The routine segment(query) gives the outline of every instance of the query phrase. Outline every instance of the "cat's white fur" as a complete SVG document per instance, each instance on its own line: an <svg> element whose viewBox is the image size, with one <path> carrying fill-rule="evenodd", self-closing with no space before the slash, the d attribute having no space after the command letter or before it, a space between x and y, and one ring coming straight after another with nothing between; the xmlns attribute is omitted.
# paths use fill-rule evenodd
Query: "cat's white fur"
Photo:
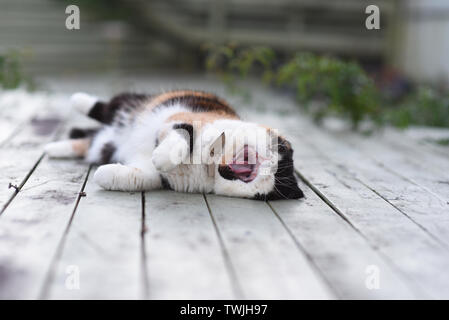
<svg viewBox="0 0 449 320"><path fill-rule="evenodd" d="M153 127L142 125L151 119L143 119L142 123L124 135L120 139L128 143L118 144L117 155L123 154L122 158L118 156L127 166L119 164L112 164L101 166L94 175L94 181L107 190L115 190L130 191L160 188L160 174L166 179L173 190L183 192L213 192L224 195L244 197L252 197L259 192L269 192L273 189L274 181L274 174L258 175L254 181L247 183L237 180L226 180L217 173L218 166L214 165L214 175L209 175L208 164L181 164L185 156L189 156L187 143L184 138L175 131L171 131L155 149L152 138L155 140L157 130L162 130L166 126L173 126L164 123L163 119L158 119L157 124ZM205 126L201 132L201 139L197 139L194 148L200 149L202 155L207 155L210 150L210 145L223 131L228 132L228 140L234 135L243 137L248 130L255 131L257 125L237 120L218 120ZM92 158L99 150L95 149L95 140L94 147L89 153L88 158ZM108 137L99 136L98 139L106 141ZM110 135L109 129L103 135ZM170 112L162 112L168 117ZM256 141L248 141L249 146ZM178 155L184 155L184 157L176 157ZM274 161L268 165L275 165Z"/></svg>
<svg viewBox="0 0 449 320"><path fill-rule="evenodd" d="M76 109L82 113L87 115L91 108L98 100L98 98L94 96L90 95L86 93L78 92L80 93L76 93L71 96L70 100L72 107Z"/></svg>
<svg viewBox="0 0 449 320"><path fill-rule="evenodd" d="M275 182L273 170L267 174L258 174L254 180L248 183L238 180L226 180L218 174L218 165L205 163L197 164L182 164L190 156L186 140L174 130L170 130L175 122L165 122L168 118L174 114L184 111L190 111L178 104L156 110L143 111L132 125L119 128L111 126L107 127L98 133L93 140L86 157L87 161L94 163L100 159L101 151L105 143L113 141L117 149L112 161L117 163L99 166L94 175L94 181L103 188L108 190L137 191L161 188L163 177L175 191L188 192L213 192L224 195L253 198L256 193L267 193L273 190ZM258 139L254 132L261 128L257 124L245 122L240 120L226 120L222 119L203 125L200 131L201 138L194 140L194 150L199 150L202 157L210 153L211 143L219 137L221 133L226 132L226 139L234 139L237 143L237 149L233 149L232 144L226 144L223 154L233 153L245 143L259 152L270 152L265 144L266 139ZM51 157L75 156L69 140L50 144L46 148L47 154ZM82 93L77 93L71 97L72 105L81 112L87 113L98 98ZM269 154L264 161L265 167L272 167L277 165L277 155ZM156 146L155 140L166 130L165 138ZM245 141L240 141L238 137L245 137Z"/></svg>
<svg viewBox="0 0 449 320"><path fill-rule="evenodd" d="M49 143L44 147L44 151L51 157L58 158L71 158L80 156L75 152L75 151L72 146L72 142L67 140L65 141L58 141L50 143Z"/></svg>

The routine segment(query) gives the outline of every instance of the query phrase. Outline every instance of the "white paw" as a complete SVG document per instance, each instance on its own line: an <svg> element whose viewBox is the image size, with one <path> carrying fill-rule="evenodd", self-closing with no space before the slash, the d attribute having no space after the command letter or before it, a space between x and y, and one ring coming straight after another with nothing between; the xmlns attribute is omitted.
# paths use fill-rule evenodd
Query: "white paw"
<svg viewBox="0 0 449 320"><path fill-rule="evenodd" d="M162 172L166 172L170 171L176 167L179 163L174 162L176 163L171 162L170 158L168 154L171 151L161 150L161 148L156 148L158 149L155 149L152 155L152 161L154 166L157 170Z"/></svg>
<svg viewBox="0 0 449 320"><path fill-rule="evenodd" d="M72 107L76 109L83 114L88 114L91 109L95 104L98 100L98 98L94 96L90 95L86 93L85 93L80 92L73 94L70 99Z"/></svg>
<svg viewBox="0 0 449 320"><path fill-rule="evenodd" d="M177 140L174 144L168 143L166 141L154 150L152 156L152 160L153 164L157 170L163 172L167 172L173 170L177 166L182 163L183 159L185 159L188 153L189 148L187 142L183 139Z"/></svg>
<svg viewBox="0 0 449 320"><path fill-rule="evenodd" d="M98 168L95 173L93 178L94 182L103 188L107 190L110 190L114 188L116 177L118 173L123 166L119 164L106 164L108 165L103 165Z"/></svg>
<svg viewBox="0 0 449 320"><path fill-rule="evenodd" d="M52 142L45 145L44 150L47 155L52 158L59 158L70 157L74 156L73 148L72 147L72 143L69 141L58 141L56 142Z"/></svg>

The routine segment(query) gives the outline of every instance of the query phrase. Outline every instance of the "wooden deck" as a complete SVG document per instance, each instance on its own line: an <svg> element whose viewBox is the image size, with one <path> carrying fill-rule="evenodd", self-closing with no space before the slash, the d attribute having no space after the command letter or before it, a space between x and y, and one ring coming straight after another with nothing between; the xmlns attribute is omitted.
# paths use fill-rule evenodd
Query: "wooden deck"
<svg viewBox="0 0 449 320"><path fill-rule="evenodd" d="M422 142L414 135L388 130L368 138L340 129L319 129L301 114L290 99L260 88L252 90L252 99L246 102L235 96L230 98L246 119L262 122L280 129L291 141L295 150L296 167L306 198L302 200L263 202L198 194L186 194L163 191L140 193L105 192L99 189L90 179L95 169L79 161L49 160L42 152L43 143L63 137L73 124L82 124L86 121L66 108L68 92L83 90L104 96L128 88L136 90L155 90L179 87L212 90L225 95L221 85L208 79L164 76L147 79L67 79L50 81L49 85L57 94L34 93L31 105L28 98L0 94L0 298L49 299L93 298L156 299L280 299L320 299L351 298L382 299L449 298L449 149Z"/></svg>

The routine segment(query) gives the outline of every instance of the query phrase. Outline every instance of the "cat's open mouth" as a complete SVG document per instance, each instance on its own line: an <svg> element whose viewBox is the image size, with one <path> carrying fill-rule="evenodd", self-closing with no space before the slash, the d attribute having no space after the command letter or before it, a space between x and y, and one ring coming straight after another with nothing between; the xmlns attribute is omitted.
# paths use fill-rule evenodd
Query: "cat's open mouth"
<svg viewBox="0 0 449 320"><path fill-rule="evenodd" d="M245 145L243 149L234 157L231 163L227 165L223 165L219 166L219 171L220 175L226 179L231 180L238 179L242 181L247 183L253 181L257 177L258 171L260 165L258 153L254 150L246 145Z"/></svg>

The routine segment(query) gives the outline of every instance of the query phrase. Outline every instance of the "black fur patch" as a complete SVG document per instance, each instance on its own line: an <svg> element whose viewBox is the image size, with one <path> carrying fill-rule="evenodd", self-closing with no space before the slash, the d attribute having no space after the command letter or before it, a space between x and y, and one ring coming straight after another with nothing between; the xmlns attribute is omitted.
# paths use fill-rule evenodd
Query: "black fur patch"
<svg viewBox="0 0 449 320"><path fill-rule="evenodd" d="M71 139L75 139L91 137L95 135L98 131L100 129L88 129L76 128L72 128L69 134L69 138Z"/></svg>
<svg viewBox="0 0 449 320"><path fill-rule="evenodd" d="M101 155L100 164L106 164L110 163L113 156L116 150L116 148L114 144L110 142L104 145L101 151Z"/></svg>
<svg viewBox="0 0 449 320"><path fill-rule="evenodd" d="M160 176L162 187L162 188L168 190L172 190L172 189L167 179L161 175Z"/></svg>
<svg viewBox="0 0 449 320"><path fill-rule="evenodd" d="M173 127L173 129L182 129L186 131L188 133L189 137L185 137L190 140L189 141L190 155L193 151L193 142L194 144L193 137L193 126L190 124L185 123L181 123L179 124L175 124Z"/></svg>
<svg viewBox="0 0 449 320"><path fill-rule="evenodd" d="M219 167L218 165L218 172L220 175L222 177L227 180L236 180L238 179L229 167L229 166L224 165L220 165Z"/></svg>
<svg viewBox="0 0 449 320"><path fill-rule="evenodd" d="M279 136L278 141L278 152L281 160L278 163L278 169L275 175L275 186L274 190L265 195L266 194L256 194L253 199L266 201L269 200L292 199L297 199L305 197L302 191L298 186L294 172L293 159L293 150L290 145L290 143Z"/></svg>
<svg viewBox="0 0 449 320"><path fill-rule="evenodd" d="M189 108L193 112L203 112L220 111L224 112L228 114L237 116L236 112L223 101L219 98L214 95L203 92L204 96L192 94L186 94L178 96L165 100L160 104L167 106L179 103ZM195 93L201 93L201 91L195 91Z"/></svg>
<svg viewBox="0 0 449 320"><path fill-rule="evenodd" d="M131 93L122 93L112 98L108 103L104 102L98 102L89 110L88 116L99 121L100 122L106 124L110 124L114 121L117 111L127 109L133 109L139 106L144 101L150 98L150 95Z"/></svg>
<svg viewBox="0 0 449 320"><path fill-rule="evenodd" d="M108 124L112 122L111 121L107 115L107 103L101 102L97 102L90 110L87 116L98 121L102 123Z"/></svg>

